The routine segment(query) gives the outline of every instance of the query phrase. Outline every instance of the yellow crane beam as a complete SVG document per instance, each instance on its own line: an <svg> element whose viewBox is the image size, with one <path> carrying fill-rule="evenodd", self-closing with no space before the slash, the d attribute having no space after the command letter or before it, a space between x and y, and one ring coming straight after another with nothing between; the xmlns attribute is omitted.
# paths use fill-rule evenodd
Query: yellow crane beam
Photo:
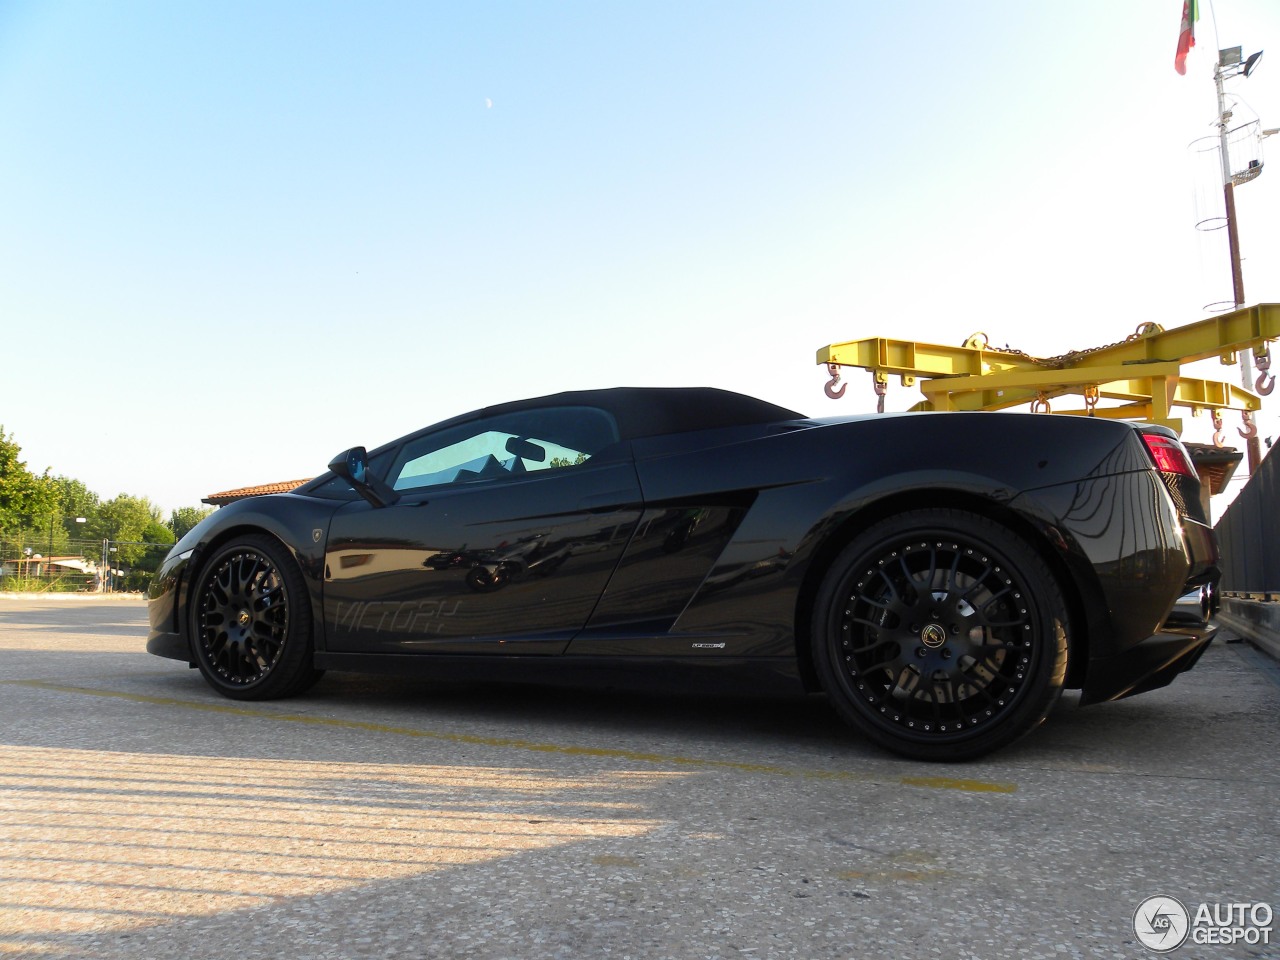
<svg viewBox="0 0 1280 960"><path fill-rule="evenodd" d="M855 366L870 370L879 385L891 375L899 376L906 387L914 385L917 377L926 400L916 408L947 410L997 410L1068 394L1085 394L1088 408L1079 412L1114 418L1153 420L1181 431L1182 421L1171 417L1172 408L1257 411L1262 403L1252 392L1228 383L1181 376L1181 365L1217 356L1224 363L1235 363L1240 350L1252 348L1265 355L1267 341L1280 337L1280 304L1258 304L1168 330L1156 327L1109 346L1067 354L1046 362L1014 350L989 349L983 337L973 337L961 347L887 338L869 338L828 345L817 352L817 363L830 365L834 375L839 366ZM1124 401L1125 406L1104 408L1094 406L1099 398Z"/></svg>
<svg viewBox="0 0 1280 960"><path fill-rule="evenodd" d="M1169 361L1186 363L1217 356L1225 363L1234 363L1237 351L1254 347L1280 337L1280 304L1260 304L1167 330L1157 330L1105 347L1077 353L1075 359L1063 361L1062 368ZM1020 369L1046 369L1045 364L1022 352L1001 350L973 345L957 346L884 338L867 338L824 346L817 351L817 363L856 366L895 375L938 377L985 374Z"/></svg>
<svg viewBox="0 0 1280 960"><path fill-rule="evenodd" d="M1224 364L1235 364L1238 351L1264 345L1267 341L1280 338L1280 304L1257 304L1167 330L1161 330L1121 342L1089 353L1087 359L1089 364L1109 365L1171 361L1187 363L1219 356Z"/></svg>
<svg viewBox="0 0 1280 960"><path fill-rule="evenodd" d="M1168 403L1198 409L1228 408L1255 411L1261 408L1259 397L1233 384L1182 376L1177 361L1135 365L1018 371L980 376L929 379L920 384L921 391L940 409L999 409L1030 402L1042 394L1049 398L1068 393L1082 393L1085 386L1097 386L1101 397L1132 401L1149 399L1155 389L1167 396Z"/></svg>
<svg viewBox="0 0 1280 960"><path fill-rule="evenodd" d="M883 338L869 338L822 347L817 354L817 363L859 367L892 375L930 377L975 376L995 372L1036 368L1033 359L1023 354L965 346L956 346Z"/></svg>

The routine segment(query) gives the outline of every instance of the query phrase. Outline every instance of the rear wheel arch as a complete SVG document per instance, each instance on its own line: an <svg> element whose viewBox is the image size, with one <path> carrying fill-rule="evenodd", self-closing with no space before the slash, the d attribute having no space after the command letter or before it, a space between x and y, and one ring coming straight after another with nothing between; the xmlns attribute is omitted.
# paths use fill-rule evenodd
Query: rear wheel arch
<svg viewBox="0 0 1280 960"><path fill-rule="evenodd" d="M795 652L804 686L813 692L821 689L811 650L814 605L823 581L831 565L845 548L866 530L887 517L915 510L934 508L959 510L983 516L1004 527L1027 543L1048 566L1066 603L1069 622L1069 639L1067 688L1079 688L1084 681L1089 645L1087 621L1079 587L1063 559L1044 533L1022 515L1002 504L964 491L929 489L892 495L864 505L841 520L814 550L798 595L795 613Z"/></svg>
<svg viewBox="0 0 1280 960"><path fill-rule="evenodd" d="M976 758L1018 739L1041 723L1063 690L1068 654L1069 619L1062 587L1037 550L1022 536L996 520L969 510L934 505L882 515L852 538L826 570L815 601L810 640L815 671L835 711L870 740L904 756L924 760L962 760Z"/></svg>

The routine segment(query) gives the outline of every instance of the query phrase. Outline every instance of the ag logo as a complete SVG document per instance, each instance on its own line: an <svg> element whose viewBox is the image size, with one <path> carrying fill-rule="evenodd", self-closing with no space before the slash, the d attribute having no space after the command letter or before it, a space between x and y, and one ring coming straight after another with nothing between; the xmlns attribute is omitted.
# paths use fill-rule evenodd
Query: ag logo
<svg viewBox="0 0 1280 960"><path fill-rule="evenodd" d="M1174 897L1154 896L1146 899L1138 907L1133 917L1133 929L1140 942L1147 948L1159 954L1174 951L1186 941L1190 925L1190 917L1184 905Z"/></svg>

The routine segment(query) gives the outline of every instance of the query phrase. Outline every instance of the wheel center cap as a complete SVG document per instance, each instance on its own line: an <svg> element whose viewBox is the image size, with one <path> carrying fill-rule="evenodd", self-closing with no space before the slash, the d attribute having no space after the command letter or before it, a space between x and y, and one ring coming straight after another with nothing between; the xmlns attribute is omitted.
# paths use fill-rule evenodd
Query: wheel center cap
<svg viewBox="0 0 1280 960"><path fill-rule="evenodd" d="M929 623L921 632L920 637L925 646L931 649L936 649L942 646L946 641L947 636L945 630L941 625L934 623Z"/></svg>
<svg viewBox="0 0 1280 960"><path fill-rule="evenodd" d="M251 619L250 613L246 610L241 610L238 615L237 622L239 626L244 627L248 625Z"/></svg>

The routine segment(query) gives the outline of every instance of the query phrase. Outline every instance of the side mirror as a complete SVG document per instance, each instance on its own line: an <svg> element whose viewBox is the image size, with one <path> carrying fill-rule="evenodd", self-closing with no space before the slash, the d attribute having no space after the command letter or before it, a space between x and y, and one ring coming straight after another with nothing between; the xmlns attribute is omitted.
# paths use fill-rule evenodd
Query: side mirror
<svg viewBox="0 0 1280 960"><path fill-rule="evenodd" d="M379 508L394 504L398 501L399 495L379 478L369 472L367 452L363 446L356 446L339 454L327 464L330 470L347 481L359 495L375 507Z"/></svg>

